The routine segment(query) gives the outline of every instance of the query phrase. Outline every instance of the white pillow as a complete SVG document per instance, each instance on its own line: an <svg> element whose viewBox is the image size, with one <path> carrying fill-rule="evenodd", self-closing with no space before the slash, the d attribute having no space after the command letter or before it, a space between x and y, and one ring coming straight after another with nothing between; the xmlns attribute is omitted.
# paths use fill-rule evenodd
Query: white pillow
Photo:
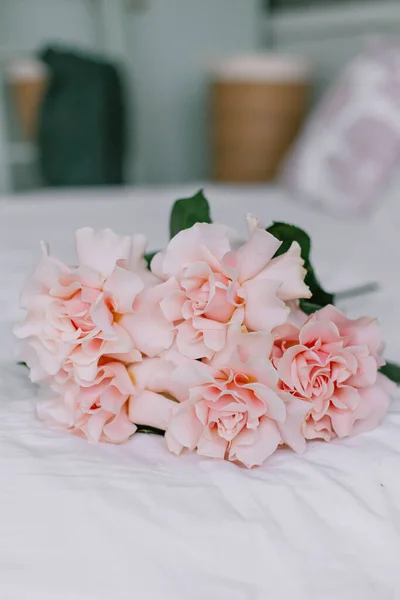
<svg viewBox="0 0 400 600"><path fill-rule="evenodd" d="M379 203L392 175L395 165L400 162L400 45L377 41L351 62L340 76L310 119L286 162L282 174L283 181L293 195L331 212L347 215L367 213Z"/></svg>

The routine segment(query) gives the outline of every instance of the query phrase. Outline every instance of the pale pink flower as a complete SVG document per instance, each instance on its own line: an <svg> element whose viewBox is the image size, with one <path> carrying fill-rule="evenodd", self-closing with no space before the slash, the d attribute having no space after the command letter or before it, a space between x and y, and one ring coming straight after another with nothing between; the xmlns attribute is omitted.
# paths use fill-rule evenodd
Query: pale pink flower
<svg viewBox="0 0 400 600"><path fill-rule="evenodd" d="M136 431L138 424L165 430L172 414L172 410L176 403L188 398L188 388L178 381L174 381L171 376L176 367L175 363L159 358L144 358L141 362L125 365L121 362L102 358L93 381L80 384L68 378L63 384L52 379L50 386L39 395L38 408L39 417L51 428L66 429L93 442L123 443Z"/></svg>
<svg viewBox="0 0 400 600"><path fill-rule="evenodd" d="M93 381L83 386L78 385L75 381L68 380L63 384L59 384L53 381L50 389L39 398L38 405L38 415L46 424L52 428L68 430L93 442L123 443L136 431L136 426L131 422L128 416L128 400L134 392L134 387L126 367L121 362L111 361L99 366Z"/></svg>
<svg viewBox="0 0 400 600"><path fill-rule="evenodd" d="M16 336L25 340L21 356L31 369L32 381L39 381L54 375L61 383L71 376L79 383L90 381L96 376L100 356L115 357L129 363L141 359L139 331L134 340L121 324L123 317L134 313L134 302L145 287L154 285L158 280L147 271L143 255L146 239L142 236L118 236L108 229L97 231L87 228L76 231L78 266L71 268L50 255L44 245L42 258L24 288L21 298L21 305L27 312L24 322L15 329Z"/></svg>
<svg viewBox="0 0 400 600"><path fill-rule="evenodd" d="M288 324L278 327L275 331L276 338L272 351L272 361L278 371L282 389L293 396L309 403L309 413L304 423L304 432L307 439L321 438L328 441L336 437L344 437L368 431L376 427L387 411L390 403L390 394L393 390L392 382L378 372L378 368L384 364L380 357L382 346L381 330L377 321L366 317L354 320L349 319L333 306L328 306L313 314L301 328Z"/></svg>
<svg viewBox="0 0 400 600"><path fill-rule="evenodd" d="M292 397L278 388L278 376L269 359L273 339L269 333L238 333L235 327L231 327L228 332L227 343L223 351L216 354L208 364L195 361L178 366L173 379L189 388L188 399L172 407L172 414L166 433L167 446L172 452L179 454L184 447L205 456L239 462L249 468L261 464L282 444L286 443L299 453L305 450L305 441L301 426L309 407L306 403Z"/></svg>
<svg viewBox="0 0 400 600"><path fill-rule="evenodd" d="M276 326L285 322L290 311L285 302L295 299L310 297L310 291L304 283L305 272L299 246L295 241L287 252L278 257L272 258L282 243L261 227L255 219L248 217L250 239L236 250L232 250L226 226L212 224L198 224L177 234L169 243L165 251L156 255L150 265L154 274L169 282L171 288L159 304L164 316L176 326L177 334L176 342L178 351L193 359L210 358L224 347L228 325L232 323L242 324L250 331L269 331Z"/></svg>

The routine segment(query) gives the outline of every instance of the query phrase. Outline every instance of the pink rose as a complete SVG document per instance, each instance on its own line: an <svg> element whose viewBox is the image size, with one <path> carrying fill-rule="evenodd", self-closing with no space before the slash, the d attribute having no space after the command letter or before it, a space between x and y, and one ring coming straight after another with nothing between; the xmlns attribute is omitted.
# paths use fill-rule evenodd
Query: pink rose
<svg viewBox="0 0 400 600"><path fill-rule="evenodd" d="M313 314L301 328L289 324L281 326L275 330L276 338L272 352L272 360L278 371L282 389L297 398L309 402L310 410L304 424L304 432L307 439L321 438L328 441L337 436L341 438L371 430L376 427L387 411L390 403L390 394L393 389L391 382L377 371L384 364L380 357L382 344L381 331L377 321L366 317L355 320L348 319L338 310L332 306L328 306Z"/></svg>
<svg viewBox="0 0 400 600"><path fill-rule="evenodd" d="M136 430L136 426L132 424L128 416L128 400L134 392L134 387L126 367L121 362L111 361L99 366L94 381L83 386L79 386L76 382L69 380L62 384L52 383L50 397L39 399L38 406L39 417L52 428L65 429L86 438L91 442L100 442L121 443L127 441Z"/></svg>
<svg viewBox="0 0 400 600"><path fill-rule="evenodd" d="M153 273L159 277L170 282L171 289L159 303L165 318L176 326L177 334L176 342L178 351L193 359L205 358L210 359L214 353L222 350L225 344L227 328L230 323L244 324L249 331L268 331L286 321L289 311L285 303L293 299L310 297L310 291L303 281L305 274L298 244L294 242L289 250L277 258L272 258L282 243L260 227L256 219L248 217L250 240L234 251L229 241L227 227L213 224L198 224L177 234L170 242L165 250L154 257L151 266Z"/></svg>
<svg viewBox="0 0 400 600"><path fill-rule="evenodd" d="M216 354L209 364L196 361L179 366L174 374L174 379L189 388L188 399L172 407L172 415L166 431L167 446L172 452L179 454L184 447L205 456L240 462L248 468L262 464L276 449L281 444L286 443L298 452L305 450L305 440L301 430L302 423L309 409L307 403L292 397L278 388L278 376L269 359L273 339L269 333L239 333L233 328L229 329L226 348L221 352Z"/></svg>
<svg viewBox="0 0 400 600"><path fill-rule="evenodd" d="M141 359L141 353L131 337L121 324L124 315L134 314L134 302L144 287L153 285L157 280L146 268L143 258L145 240L144 236L117 236L110 229L98 231L87 228L76 231L78 267L70 267L48 254L47 248L43 246L43 255L33 274L29 279L22 293L21 304L27 311L25 321L15 329L16 336L26 341L23 346L22 357L31 369L31 380L38 381L52 376L63 382L68 377L74 377L78 383L90 382L97 373L99 357L103 356L114 357L129 363ZM140 339L140 332L134 340Z"/></svg>
<svg viewBox="0 0 400 600"><path fill-rule="evenodd" d="M53 380L50 386L50 393L43 394L38 403L38 415L51 428L66 429L93 442L123 443L136 431L138 425L144 425L166 430L175 403L188 398L188 388L178 381L174 381L171 376L177 365L161 358L145 358L143 361L126 366L121 362L102 358L93 381L80 384L68 378L62 384Z"/></svg>

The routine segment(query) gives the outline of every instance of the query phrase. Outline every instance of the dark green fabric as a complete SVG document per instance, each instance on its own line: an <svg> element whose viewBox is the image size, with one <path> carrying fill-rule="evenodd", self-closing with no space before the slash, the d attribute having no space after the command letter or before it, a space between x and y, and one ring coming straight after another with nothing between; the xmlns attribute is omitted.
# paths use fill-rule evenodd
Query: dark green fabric
<svg viewBox="0 0 400 600"><path fill-rule="evenodd" d="M124 101L121 80L116 67L109 63L76 53L54 48L49 48L41 53L41 58L49 66L51 73L50 82L43 101L39 121L39 144L41 173L45 184L53 186L72 186L111 185L123 183L123 166L125 146L125 118Z"/></svg>

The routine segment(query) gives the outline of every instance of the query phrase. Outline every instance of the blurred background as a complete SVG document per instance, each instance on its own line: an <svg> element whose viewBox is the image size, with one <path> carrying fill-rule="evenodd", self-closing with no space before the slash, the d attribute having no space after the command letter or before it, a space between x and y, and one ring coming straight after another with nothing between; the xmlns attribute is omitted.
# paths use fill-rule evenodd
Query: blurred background
<svg viewBox="0 0 400 600"><path fill-rule="evenodd" d="M0 193L4 195L35 188L196 182L255 183L280 180L291 190L316 201L341 203L346 194L354 193L358 204L374 202L371 193L382 187L399 164L400 141L400 2L387 0L0 0ZM328 183L322 199L317 196L321 177ZM373 155L365 151L372 146L379 148Z"/></svg>

